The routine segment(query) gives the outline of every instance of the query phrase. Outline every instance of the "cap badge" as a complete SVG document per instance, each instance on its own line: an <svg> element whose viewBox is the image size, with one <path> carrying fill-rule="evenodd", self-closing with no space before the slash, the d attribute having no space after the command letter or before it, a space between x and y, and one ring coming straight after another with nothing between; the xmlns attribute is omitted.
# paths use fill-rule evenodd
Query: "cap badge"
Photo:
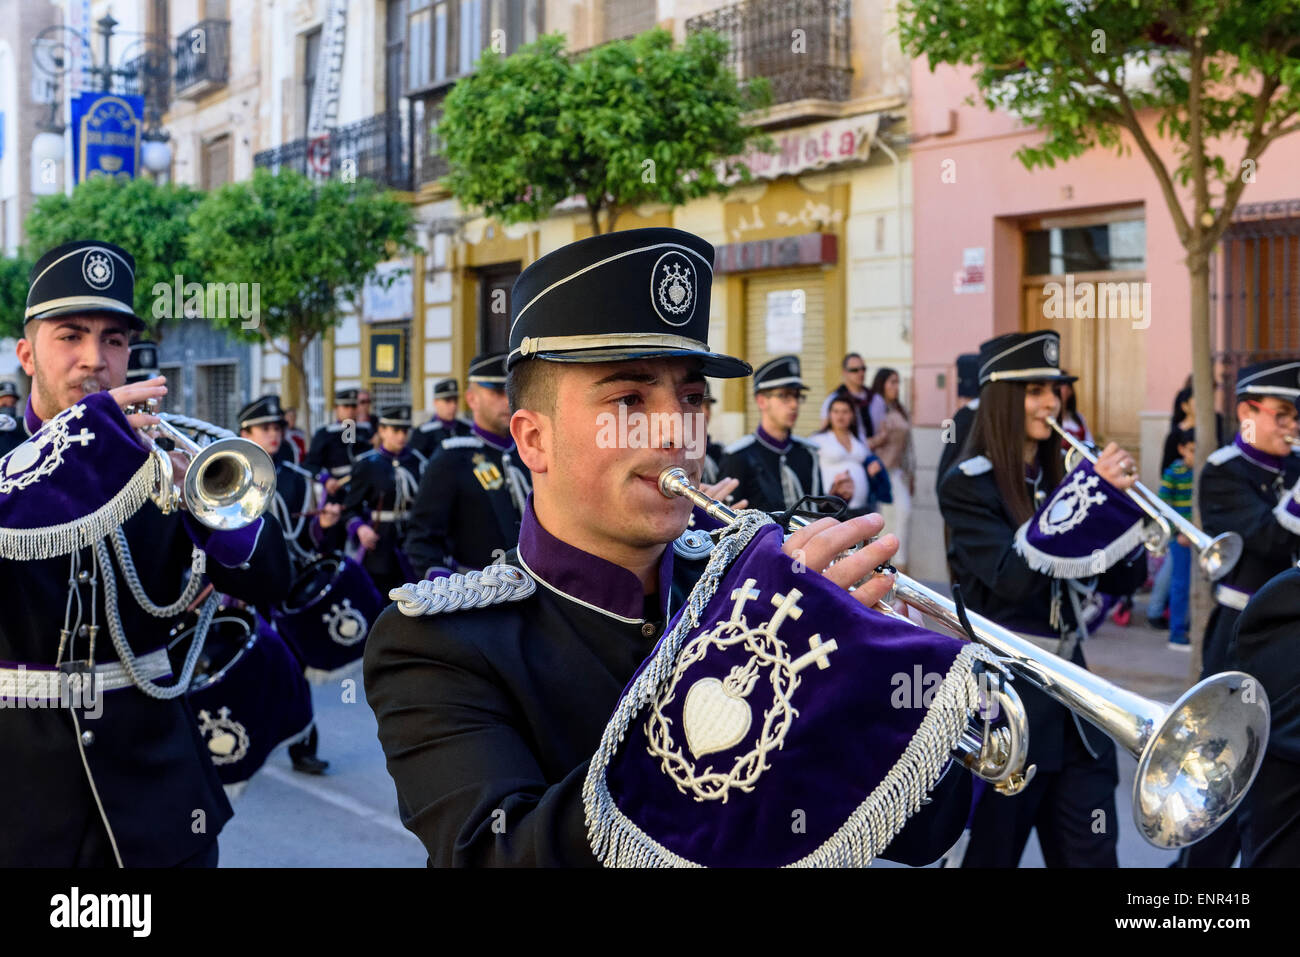
<svg viewBox="0 0 1300 957"><path fill-rule="evenodd" d="M1048 364L1053 366L1057 365L1059 357L1059 347L1056 341L1049 337L1044 343L1043 349L1045 358Z"/></svg>
<svg viewBox="0 0 1300 957"><path fill-rule="evenodd" d="M101 290L107 288L113 282L113 267L110 258L104 250L98 249L91 249L83 256L82 273L87 283L94 288Z"/></svg>
<svg viewBox="0 0 1300 957"><path fill-rule="evenodd" d="M658 259L652 277L652 300L657 314L667 323L674 326L684 326L692 316L696 300L695 289L695 270L689 260L682 253L668 252Z"/></svg>

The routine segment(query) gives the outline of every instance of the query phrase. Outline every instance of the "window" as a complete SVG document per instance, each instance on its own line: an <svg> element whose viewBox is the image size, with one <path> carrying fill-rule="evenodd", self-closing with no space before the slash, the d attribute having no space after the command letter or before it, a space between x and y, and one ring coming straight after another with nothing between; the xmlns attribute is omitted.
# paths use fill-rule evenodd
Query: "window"
<svg viewBox="0 0 1300 957"><path fill-rule="evenodd" d="M303 104L303 131L309 130L311 105L314 92L321 40L321 28L316 29L304 35L304 42L303 49L304 53L303 70L304 95Z"/></svg>
<svg viewBox="0 0 1300 957"><path fill-rule="evenodd" d="M460 73L464 74L472 71L474 66L486 44L483 17L483 8L484 0L459 0L459 18L460 30L459 41Z"/></svg>
<svg viewBox="0 0 1300 957"><path fill-rule="evenodd" d="M392 331L402 331L406 333L406 340L408 347L400 350L400 372L401 380L397 382L377 382L367 378L367 385L372 397L371 413L376 421L385 405L410 404L410 347L410 321L396 323L375 323L370 325L371 333L380 333Z"/></svg>
<svg viewBox="0 0 1300 957"><path fill-rule="evenodd" d="M408 90L417 91L470 72L483 52L496 37L500 39L506 56L538 38L540 27L540 0L409 0L407 46Z"/></svg>
<svg viewBox="0 0 1300 957"><path fill-rule="evenodd" d="M229 7L228 0L205 0L204 6L205 16L208 19L228 20L229 16L228 7Z"/></svg>
<svg viewBox="0 0 1300 957"><path fill-rule="evenodd" d="M228 428L233 424L242 403L238 387L238 365L233 362L200 365L196 366L195 413L196 417L211 423Z"/></svg>
<svg viewBox="0 0 1300 957"><path fill-rule="evenodd" d="M1030 275L1056 275L1071 273L1145 269L1145 221L1139 219L1082 226L1033 230L1025 233L1025 274Z"/></svg>
<svg viewBox="0 0 1300 957"><path fill-rule="evenodd" d="M520 272L520 262L485 268L479 272L479 300L478 351L485 354L509 351L509 321L511 314L511 293L513 285Z"/></svg>
<svg viewBox="0 0 1300 957"><path fill-rule="evenodd" d="M162 399L160 407L161 411L173 414L185 414L184 402L183 373L182 366L160 364L159 371L162 376L166 377L167 393Z"/></svg>
<svg viewBox="0 0 1300 957"><path fill-rule="evenodd" d="M223 135L204 143L202 150L202 187L207 190L211 190L231 181L231 155L232 147L230 135Z"/></svg>
<svg viewBox="0 0 1300 957"><path fill-rule="evenodd" d="M609 41L637 35L654 27L656 22L656 4L650 0L603 0L604 26L604 41Z"/></svg>

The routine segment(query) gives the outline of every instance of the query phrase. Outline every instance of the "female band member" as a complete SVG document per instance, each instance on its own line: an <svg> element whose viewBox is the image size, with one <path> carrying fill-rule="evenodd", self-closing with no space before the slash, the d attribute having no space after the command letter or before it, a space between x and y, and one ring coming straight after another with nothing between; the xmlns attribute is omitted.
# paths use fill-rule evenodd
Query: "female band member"
<svg viewBox="0 0 1300 957"><path fill-rule="evenodd" d="M1085 665L1080 641L1102 617L1101 594L1127 594L1146 574L1141 549L1118 561L1106 574L1083 581L1052 578L1031 569L1012 544L1017 528L1030 519L1063 477L1062 443L1045 419L1059 414L1060 402L1054 386L1065 379L1057 367L1059 340L1055 332L1013 333L984 343L980 351L980 401L973 428L956 467L947 474L939 489L940 508L950 531L949 561L966 606L1079 665ZM1115 792L1118 778L1114 745L1105 735L1024 682L1018 684L1030 721L1029 761L1037 765L1037 774L1021 794L1007 798L988 789L976 802L963 866L1017 866L1031 830L1037 828L1045 865L1073 867L1117 866ZM1117 489L1130 488L1136 478L1132 458L1112 443L1100 455L1094 471Z"/></svg>

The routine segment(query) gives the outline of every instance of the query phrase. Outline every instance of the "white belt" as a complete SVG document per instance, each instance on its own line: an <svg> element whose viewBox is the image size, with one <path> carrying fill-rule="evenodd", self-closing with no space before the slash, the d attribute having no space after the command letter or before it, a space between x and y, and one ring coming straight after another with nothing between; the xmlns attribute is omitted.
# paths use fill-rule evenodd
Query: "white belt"
<svg viewBox="0 0 1300 957"><path fill-rule="evenodd" d="M1219 583L1215 589L1214 595L1217 602L1222 605L1240 611L1245 609L1251 597L1251 594Z"/></svg>
<svg viewBox="0 0 1300 957"><path fill-rule="evenodd" d="M44 666L36 667L21 666L17 668L0 668L0 708L13 706L12 701L19 698L32 701L64 701L75 689L68 673ZM132 679L119 662L95 665L92 693L119 690L133 686ZM171 675L171 666L165 649L161 648L136 659L138 672L144 679L153 680Z"/></svg>
<svg viewBox="0 0 1300 957"><path fill-rule="evenodd" d="M401 511L385 510L383 511L376 511L372 512L372 522L376 523L383 522L393 522L406 518L406 511Z"/></svg>

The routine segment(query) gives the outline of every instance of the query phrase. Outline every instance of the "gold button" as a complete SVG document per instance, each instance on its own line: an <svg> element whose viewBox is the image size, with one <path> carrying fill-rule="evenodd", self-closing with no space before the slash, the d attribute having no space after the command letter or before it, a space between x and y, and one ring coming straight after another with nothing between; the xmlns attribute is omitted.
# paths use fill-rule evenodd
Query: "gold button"
<svg viewBox="0 0 1300 957"><path fill-rule="evenodd" d="M654 636L657 630L656 625L648 621L642 625L641 631L643 635L648 638Z"/></svg>

